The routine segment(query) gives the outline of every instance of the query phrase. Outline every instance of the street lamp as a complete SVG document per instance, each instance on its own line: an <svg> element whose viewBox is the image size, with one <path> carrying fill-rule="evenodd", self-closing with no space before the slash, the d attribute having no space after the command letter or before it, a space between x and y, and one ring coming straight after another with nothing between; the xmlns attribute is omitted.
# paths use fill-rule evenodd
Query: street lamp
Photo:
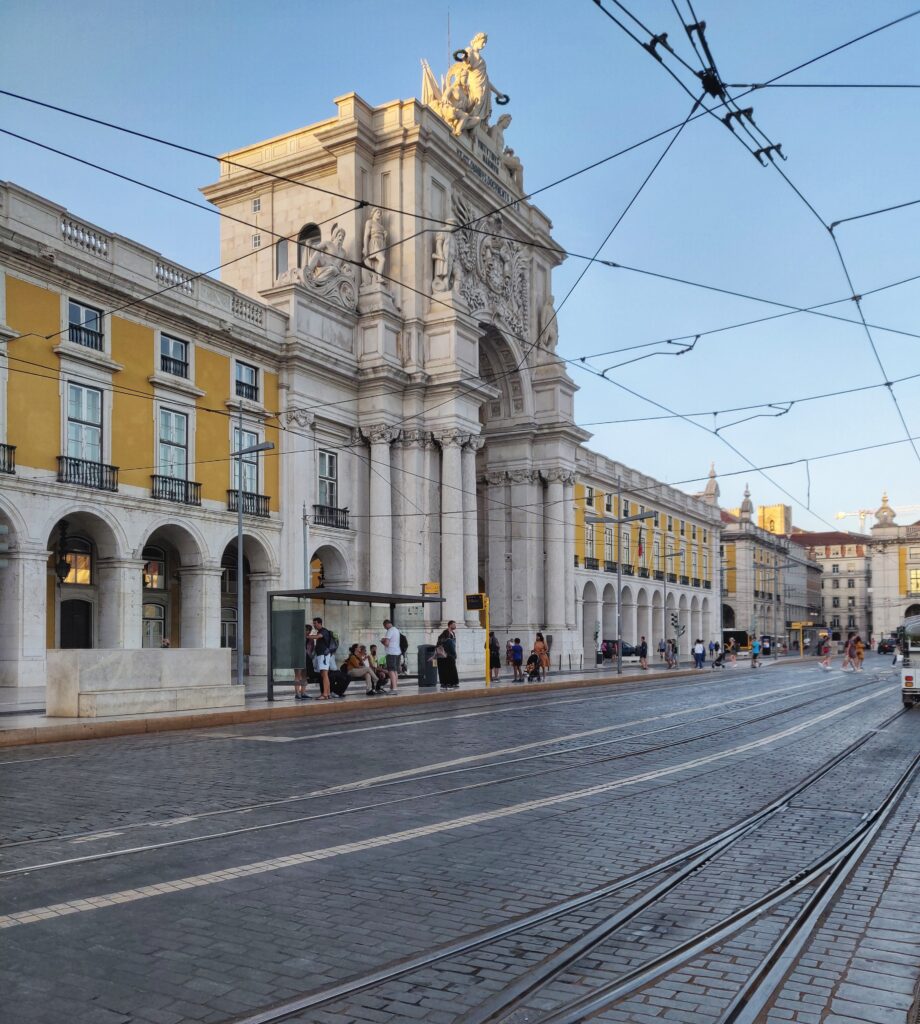
<svg viewBox="0 0 920 1024"><path fill-rule="evenodd" d="M621 561L620 538L618 535L617 540L617 650L617 673L622 675L622 627L621 604ZM584 519L586 525L592 525L600 523L620 525L631 522L653 518L654 512L647 512L625 517L607 516L599 516L586 513ZM621 508L620 498L621 490L621 481L617 476L616 491L617 508Z"/></svg>
<svg viewBox="0 0 920 1024"><path fill-rule="evenodd" d="M272 442L265 442L250 446L231 453L231 458L237 459L237 631L236 643L237 683L244 685L243 670L244 605L243 592L243 471L242 456L273 450L275 446ZM239 439L242 440L242 426L239 430Z"/></svg>

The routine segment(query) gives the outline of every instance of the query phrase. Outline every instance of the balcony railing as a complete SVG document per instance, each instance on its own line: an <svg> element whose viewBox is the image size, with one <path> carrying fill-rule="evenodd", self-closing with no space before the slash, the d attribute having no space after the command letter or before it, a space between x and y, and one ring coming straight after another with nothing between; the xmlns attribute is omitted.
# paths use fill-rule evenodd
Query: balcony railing
<svg viewBox="0 0 920 1024"><path fill-rule="evenodd" d="M677 583L677 575L669 572L667 575L667 581L670 583Z"/></svg>
<svg viewBox="0 0 920 1024"><path fill-rule="evenodd" d="M348 529L349 525L348 520L349 512L348 508L340 509L333 506L313 505L313 524L317 526L324 526L339 529Z"/></svg>
<svg viewBox="0 0 920 1024"><path fill-rule="evenodd" d="M238 380L235 383L235 392L236 396L256 403L259 399L259 390L258 386Z"/></svg>
<svg viewBox="0 0 920 1024"><path fill-rule="evenodd" d="M599 570L599 559L592 557L585 557L585 568L589 570Z"/></svg>
<svg viewBox="0 0 920 1024"><path fill-rule="evenodd" d="M574 568L578 568L580 563L579 561L579 557L576 553L574 556Z"/></svg>
<svg viewBox="0 0 920 1024"><path fill-rule="evenodd" d="M645 578L648 579L650 574L648 567L639 567L638 574L641 578Z"/></svg>
<svg viewBox="0 0 920 1024"><path fill-rule="evenodd" d="M103 333L89 328L74 324L69 324L69 340L74 343L98 351L103 351Z"/></svg>
<svg viewBox="0 0 920 1024"><path fill-rule="evenodd" d="M269 497L260 494L249 492L242 492L242 506L243 514L265 518L269 518ZM238 491L234 489L227 490L228 511L236 512L238 507Z"/></svg>
<svg viewBox="0 0 920 1024"><path fill-rule="evenodd" d="M161 368L162 372L175 376L186 378L188 377L188 362L163 354L161 354Z"/></svg>
<svg viewBox="0 0 920 1024"><path fill-rule="evenodd" d="M693 587L699 588L701 584L700 578L695 577L691 579L691 583Z"/></svg>
<svg viewBox="0 0 920 1024"><path fill-rule="evenodd" d="M16 446L5 444L0 444L0 473L15 474L15 456Z"/></svg>
<svg viewBox="0 0 920 1024"><path fill-rule="evenodd" d="M634 568L631 564L625 563L621 563L621 570L624 575L628 575L630 576L634 575Z"/></svg>
<svg viewBox="0 0 920 1024"><path fill-rule="evenodd" d="M680 583L683 585L689 585L689 577L685 575L681 575L680 578Z"/></svg>
<svg viewBox="0 0 920 1024"><path fill-rule="evenodd" d="M201 506L201 484L183 479L162 475L151 475L152 485L151 497L183 504L197 506Z"/></svg>
<svg viewBox="0 0 920 1024"><path fill-rule="evenodd" d="M658 581L664 581L665 573L661 570L654 570L654 579Z"/></svg>
<svg viewBox="0 0 920 1024"><path fill-rule="evenodd" d="M708 580L704 580L706 581L703 581L703 588L709 590L713 589L712 588L712 582Z"/></svg>
<svg viewBox="0 0 920 1024"><path fill-rule="evenodd" d="M615 573L617 570L616 561L605 560L604 567L604 571L610 573Z"/></svg>
<svg viewBox="0 0 920 1024"><path fill-rule="evenodd" d="M114 492L118 490L118 468L101 463L65 456L58 456L58 482L73 484L101 490Z"/></svg>

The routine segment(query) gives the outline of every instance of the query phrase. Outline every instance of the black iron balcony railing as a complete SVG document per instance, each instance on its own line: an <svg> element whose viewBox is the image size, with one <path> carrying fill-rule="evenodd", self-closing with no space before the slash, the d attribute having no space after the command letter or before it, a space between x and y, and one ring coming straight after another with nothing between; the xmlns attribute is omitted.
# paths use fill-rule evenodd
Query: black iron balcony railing
<svg viewBox="0 0 920 1024"><path fill-rule="evenodd" d="M712 582L708 580L704 580L706 581L703 581L703 588L709 590L713 589L712 588Z"/></svg>
<svg viewBox="0 0 920 1024"><path fill-rule="evenodd" d="M103 333L92 329L75 324L69 324L69 340L74 343L98 351L102 351L104 346L103 341Z"/></svg>
<svg viewBox="0 0 920 1024"><path fill-rule="evenodd" d="M634 567L630 564L626 563L622 563L621 566L622 574L631 576L634 575Z"/></svg>
<svg viewBox="0 0 920 1024"><path fill-rule="evenodd" d="M638 575L642 578L649 578L649 569L646 567L639 567L638 571Z"/></svg>
<svg viewBox="0 0 920 1024"><path fill-rule="evenodd" d="M0 473L15 474L15 457L16 445L0 444Z"/></svg>
<svg viewBox="0 0 920 1024"><path fill-rule="evenodd" d="M349 523L348 522L349 512L348 508L340 509L333 506L313 505L313 524L317 526L324 526L339 529L349 529Z"/></svg>
<svg viewBox="0 0 920 1024"><path fill-rule="evenodd" d="M162 475L151 475L152 485L151 498L170 501L183 504L197 506L201 506L201 484L183 479Z"/></svg>
<svg viewBox="0 0 920 1024"><path fill-rule="evenodd" d="M609 560L605 560L604 567L604 571L610 573L614 573L617 571L616 562Z"/></svg>
<svg viewBox="0 0 920 1024"><path fill-rule="evenodd" d="M589 570L595 570L599 569L599 559L592 557L585 557L585 568Z"/></svg>
<svg viewBox="0 0 920 1024"><path fill-rule="evenodd" d="M668 572L667 575L667 581L671 583L677 583L677 574Z"/></svg>
<svg viewBox="0 0 920 1024"><path fill-rule="evenodd" d="M658 581L664 581L665 573L661 570L654 570L654 579Z"/></svg>
<svg viewBox="0 0 920 1024"><path fill-rule="evenodd" d="M574 556L574 567L577 568L579 567L579 557L576 553Z"/></svg>
<svg viewBox="0 0 920 1024"><path fill-rule="evenodd" d="M242 496L242 508L244 515L256 516L265 518L269 518L269 497L260 494L243 491ZM236 512L238 507L238 491L234 489L227 490L228 511Z"/></svg>
<svg viewBox="0 0 920 1024"><path fill-rule="evenodd" d="M259 391L258 386L237 380L235 383L235 396L255 402L259 400Z"/></svg>
<svg viewBox="0 0 920 1024"><path fill-rule="evenodd" d="M118 490L118 468L98 462L91 461L65 456L58 456L58 482L73 484L101 490L114 492Z"/></svg>
<svg viewBox="0 0 920 1024"><path fill-rule="evenodd" d="M698 578L694 577L691 581L693 587L697 587L698 589L701 585L701 580Z"/></svg>
<svg viewBox="0 0 920 1024"><path fill-rule="evenodd" d="M161 368L162 372L175 376L184 378L188 378L188 371L189 365L187 361L181 360L161 353Z"/></svg>
<svg viewBox="0 0 920 1024"><path fill-rule="evenodd" d="M685 575L681 575L680 578L680 583L683 585L689 585L689 577Z"/></svg>

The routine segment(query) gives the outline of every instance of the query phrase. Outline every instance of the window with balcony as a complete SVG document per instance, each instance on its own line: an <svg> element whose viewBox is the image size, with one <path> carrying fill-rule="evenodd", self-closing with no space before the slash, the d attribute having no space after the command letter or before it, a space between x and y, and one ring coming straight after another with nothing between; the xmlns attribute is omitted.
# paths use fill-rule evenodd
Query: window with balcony
<svg viewBox="0 0 920 1024"><path fill-rule="evenodd" d="M840 629L840 617L836 615L832 616L830 624L832 629Z"/></svg>
<svg viewBox="0 0 920 1024"><path fill-rule="evenodd" d="M611 562L615 561L614 544L614 531L608 528L604 530L604 558L606 562Z"/></svg>
<svg viewBox="0 0 920 1024"><path fill-rule="evenodd" d="M259 370L252 365L237 361L235 365L235 393L237 397L255 402L259 401Z"/></svg>
<svg viewBox="0 0 920 1024"><path fill-rule="evenodd" d="M102 394L101 390L76 384L68 383L67 424L67 457L93 463L102 463Z"/></svg>
<svg viewBox="0 0 920 1024"><path fill-rule="evenodd" d="M848 618L847 624L848 628L855 628L857 624L855 616L851 615Z"/></svg>
<svg viewBox="0 0 920 1024"><path fill-rule="evenodd" d="M856 601L855 597L847 597L847 607L853 609L856 605Z"/></svg>
<svg viewBox="0 0 920 1024"><path fill-rule="evenodd" d="M595 530L593 525L589 524L585 526L585 554L586 560L595 558Z"/></svg>
<svg viewBox="0 0 920 1024"><path fill-rule="evenodd" d="M620 562L625 565L631 565L630 548L630 530L621 530L620 546Z"/></svg>
<svg viewBox="0 0 920 1024"><path fill-rule="evenodd" d="M666 521L667 531L669 532L673 532L673 518L669 514Z"/></svg>
<svg viewBox="0 0 920 1024"><path fill-rule="evenodd" d="M163 476L183 480L187 479L188 463L188 418L185 414L162 408L159 413L158 462L158 473Z"/></svg>
<svg viewBox="0 0 920 1024"><path fill-rule="evenodd" d="M320 450L318 462L319 467L318 484L318 505L328 508L337 508L337 455L332 452Z"/></svg>
<svg viewBox="0 0 920 1024"><path fill-rule="evenodd" d="M232 459L232 487L238 490L240 483L240 464L242 464L242 490L246 493L255 494L259 493L258 478L258 453L253 452L241 457ZM258 433L237 427L233 432L233 451L239 451L260 444Z"/></svg>
<svg viewBox="0 0 920 1024"><path fill-rule="evenodd" d="M605 512L609 513L613 513L613 495L609 493L605 494Z"/></svg>
<svg viewBox="0 0 920 1024"><path fill-rule="evenodd" d="M186 342L161 333L160 340L160 370L165 373L184 378L189 378L189 346Z"/></svg>
<svg viewBox="0 0 920 1024"><path fill-rule="evenodd" d="M104 347L104 341L102 317L102 311L72 299L68 303L68 338L72 342L97 351L102 351Z"/></svg>
<svg viewBox="0 0 920 1024"><path fill-rule="evenodd" d="M586 486L585 491L585 503L586 507L593 508L595 499L595 488Z"/></svg>

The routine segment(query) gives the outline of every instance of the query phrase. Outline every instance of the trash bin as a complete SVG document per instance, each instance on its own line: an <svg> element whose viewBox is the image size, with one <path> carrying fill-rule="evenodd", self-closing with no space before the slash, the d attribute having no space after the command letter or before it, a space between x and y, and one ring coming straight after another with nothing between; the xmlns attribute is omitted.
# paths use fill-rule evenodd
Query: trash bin
<svg viewBox="0 0 920 1024"><path fill-rule="evenodd" d="M604 655L602 651L596 651L596 665L602 665L604 660Z"/></svg>
<svg viewBox="0 0 920 1024"><path fill-rule="evenodd" d="M422 644L417 647L418 667L418 687L438 687L438 676L437 665L433 661L436 649L434 645Z"/></svg>

